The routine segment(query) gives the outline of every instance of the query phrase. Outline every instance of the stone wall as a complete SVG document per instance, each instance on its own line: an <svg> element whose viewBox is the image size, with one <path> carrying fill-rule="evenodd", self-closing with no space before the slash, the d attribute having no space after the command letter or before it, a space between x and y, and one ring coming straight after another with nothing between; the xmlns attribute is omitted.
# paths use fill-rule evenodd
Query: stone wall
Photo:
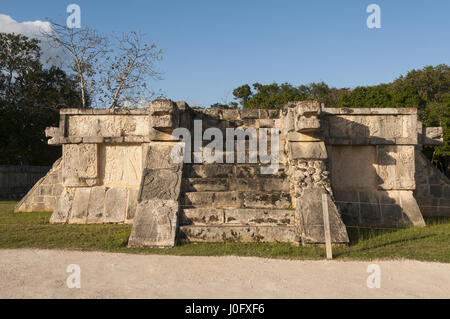
<svg viewBox="0 0 450 319"><path fill-rule="evenodd" d="M62 168L62 181L63 191L55 206L54 213L50 221L54 223L65 223L89 224L100 223L132 223L134 218L146 151L148 147L149 137L149 115L147 111L142 109L100 110L87 110L67 109L61 111L60 127L56 128L49 128L46 132L51 138L48 144L61 145L63 149Z"/></svg>
<svg viewBox="0 0 450 319"><path fill-rule="evenodd" d="M415 146L417 142L417 115L415 109L372 109L368 108L354 109L345 108L341 109L323 108L322 128L330 156L331 182L335 197L346 225L395 227L396 226L418 226L425 225L421 212L413 196L413 192L415 188Z"/></svg>
<svg viewBox="0 0 450 319"><path fill-rule="evenodd" d="M62 162L60 157L54 164L45 176L40 179L35 184L15 207L15 212L26 212L43 211L52 212L63 190L62 183Z"/></svg>
<svg viewBox="0 0 450 319"><path fill-rule="evenodd" d="M432 165L420 150L416 150L415 164L416 168L415 173L416 188L414 194L421 211L424 216L445 216L450 217L450 181L442 172Z"/></svg>
<svg viewBox="0 0 450 319"><path fill-rule="evenodd" d="M46 174L50 168L46 166L32 166L24 165L20 166L8 165L0 165L0 200L14 200L21 199L36 183L36 182Z"/></svg>
<svg viewBox="0 0 450 319"><path fill-rule="evenodd" d="M331 234L332 243L348 243L349 239L340 213L335 203L330 181L328 162L328 155L325 145L323 132L320 131L321 125L321 107L317 101L290 102L282 109L282 131L285 138L284 148L287 154L288 162L288 174L290 178L292 200L298 227L301 232L301 240L303 244L325 243L323 220L322 197L325 194L327 199Z"/></svg>

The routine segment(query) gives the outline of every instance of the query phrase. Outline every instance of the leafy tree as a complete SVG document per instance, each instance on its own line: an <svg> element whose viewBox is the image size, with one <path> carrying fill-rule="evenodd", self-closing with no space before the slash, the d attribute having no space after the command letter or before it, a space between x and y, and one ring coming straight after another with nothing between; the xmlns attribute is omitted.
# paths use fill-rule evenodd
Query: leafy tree
<svg viewBox="0 0 450 319"><path fill-rule="evenodd" d="M252 94L250 86L247 84L244 85L237 88L233 91L233 95L235 98L236 99L240 100L241 105L244 107L246 107L249 100Z"/></svg>
<svg viewBox="0 0 450 319"><path fill-rule="evenodd" d="M22 82L26 74L40 68L40 51L38 39L29 39L22 35L0 33L0 89L2 101L9 104L16 104L18 97L16 89Z"/></svg>
<svg viewBox="0 0 450 319"><path fill-rule="evenodd" d="M349 94L349 90L344 88L342 89L331 88L323 82L311 83L307 85L300 85L299 87L295 87L287 83L280 84L274 83L267 85L263 85L259 83L255 83L252 85L255 92L252 91L251 87L247 84L237 88L233 92L234 98L239 101L239 102L243 108L249 108L278 109L283 107L287 102L314 99L326 104L329 107L337 107L337 105L341 99Z"/></svg>
<svg viewBox="0 0 450 319"><path fill-rule="evenodd" d="M381 85L365 87L361 86L356 88L352 90L350 94L338 102L338 107L361 107L372 108L393 107L392 99L393 99L388 89L388 85L383 84Z"/></svg>
<svg viewBox="0 0 450 319"><path fill-rule="evenodd" d="M238 107L238 103L234 102L231 102L227 104L223 103L216 103L211 105L210 108L213 109L237 109Z"/></svg>
<svg viewBox="0 0 450 319"><path fill-rule="evenodd" d="M20 164L49 165L60 156L60 149L47 145L44 133L45 128L49 126L57 126L59 121L59 109L63 107L69 108L80 105L80 94L75 80L67 75L64 71L56 67L44 68L40 61L41 54L38 40L28 38L22 35L0 33L0 164Z"/></svg>
<svg viewBox="0 0 450 319"><path fill-rule="evenodd" d="M312 83L295 87L287 83L280 84L274 83L266 85L258 83L252 84L253 89L247 84L236 88L233 92L234 97L243 108L268 108L275 109L283 107L287 102L300 100L315 99L323 103L328 107L355 107L378 108L418 108L418 119L426 126L442 126L444 131L444 145L436 147L429 147L427 151L438 167L448 175L450 175L450 119L450 74L448 65L442 64L435 66L427 66L419 70L413 70L389 83L370 86L359 86L351 90L346 88L331 88L323 82L317 83Z"/></svg>

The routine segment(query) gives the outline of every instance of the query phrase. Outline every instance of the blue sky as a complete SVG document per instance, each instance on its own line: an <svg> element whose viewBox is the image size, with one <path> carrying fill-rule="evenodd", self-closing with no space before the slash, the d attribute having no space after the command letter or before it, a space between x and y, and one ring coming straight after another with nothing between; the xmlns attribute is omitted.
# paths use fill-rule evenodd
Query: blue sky
<svg viewBox="0 0 450 319"><path fill-rule="evenodd" d="M18 22L50 19L61 22L65 21L67 4L75 3L81 6L82 25L87 24L105 33L138 30L142 31L148 40L157 44L163 51L164 60L158 66L165 79L152 85L163 90L166 96L174 100L184 100L194 105L207 105L227 99L232 100L232 90L242 84L284 82L299 85L321 80L334 87L350 87L388 82L414 68L450 62L450 0L415 1L411 0L369 1L357 0L335 1L316 0L300 1L255 1L251 0L203 1L188 0L144 1L133 0L119 1L44 1L3 0L0 9L0 13L8 15ZM381 7L381 29L368 29L366 25L366 7L373 2Z"/></svg>

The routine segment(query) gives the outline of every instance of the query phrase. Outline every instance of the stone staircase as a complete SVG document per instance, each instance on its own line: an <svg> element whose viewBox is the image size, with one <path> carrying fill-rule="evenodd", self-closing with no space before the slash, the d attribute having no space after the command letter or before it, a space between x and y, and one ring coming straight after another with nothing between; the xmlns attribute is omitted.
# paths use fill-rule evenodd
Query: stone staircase
<svg viewBox="0 0 450 319"><path fill-rule="evenodd" d="M178 238L179 242L221 242L228 241L251 242L299 242L298 230L295 226L294 212L289 191L289 181L285 172L285 168L281 166L276 174L261 174L261 163L250 163L218 163L184 164L180 197L181 211ZM207 123L222 127L223 123L211 121ZM248 140L246 146L246 157L248 160ZM237 149L235 144L235 160Z"/></svg>

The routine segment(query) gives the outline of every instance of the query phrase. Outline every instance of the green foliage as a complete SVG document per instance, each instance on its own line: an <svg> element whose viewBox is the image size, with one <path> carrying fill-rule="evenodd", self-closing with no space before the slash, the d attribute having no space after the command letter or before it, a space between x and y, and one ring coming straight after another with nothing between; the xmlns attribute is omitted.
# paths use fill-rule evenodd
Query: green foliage
<svg viewBox="0 0 450 319"><path fill-rule="evenodd" d="M232 102L228 104L220 103L216 103L211 105L210 108L213 109L237 109L238 107L238 103L234 102Z"/></svg>
<svg viewBox="0 0 450 319"><path fill-rule="evenodd" d="M323 82L317 83L312 83L295 87L287 83L280 84L274 83L266 85L256 83L251 86L247 84L240 86L233 91L234 98L239 102L242 108L249 109L257 108L268 109L278 109L283 107L287 102L314 99L323 103L328 107L392 108L417 108L419 120L423 122L423 126L442 126L444 131L444 145L427 150L438 167L449 176L450 172L450 74L448 65L442 64L435 66L427 66L419 70L413 70L389 83L370 86L359 86L351 90L346 88L331 88Z"/></svg>
<svg viewBox="0 0 450 319"><path fill-rule="evenodd" d="M311 99L315 99L320 101L331 107L336 106L338 102L342 97L347 95L349 91L346 89L340 89L330 88L325 83L322 82L318 83L312 83L308 85L302 85L298 87L295 87L287 83L280 84L274 83L267 85L263 85L259 83L253 83L253 92L248 84L242 86L237 88L233 91L233 95L236 100L238 100L242 107L246 109L262 108L263 109L280 109L287 103L293 101L299 101Z"/></svg>
<svg viewBox="0 0 450 319"><path fill-rule="evenodd" d="M59 109L63 107L78 107L81 103L76 81L66 75L64 71L56 67L44 68L40 61L41 54L38 40L28 38L22 35L0 33L0 164L6 164L15 165L20 164L49 165L60 156L60 149L47 145L44 133L46 126L58 126L59 118Z"/></svg>
<svg viewBox="0 0 450 319"><path fill-rule="evenodd" d="M420 70L411 70L406 76L402 76L395 80L391 85L391 89L397 92L408 90L415 93L409 95L409 100L402 104L398 104L397 107L417 107L419 119L422 121L424 126L439 126L443 127L444 133L444 144L433 148L432 159L443 172L448 176L450 172L450 81L450 66L442 64L435 66L427 66ZM411 102L413 98L418 102L416 105Z"/></svg>
<svg viewBox="0 0 450 319"><path fill-rule="evenodd" d="M351 91L351 93L338 102L338 107L365 107L369 108L388 107L392 107L392 97L387 89L387 85L377 85L379 86L365 87L357 87Z"/></svg>

